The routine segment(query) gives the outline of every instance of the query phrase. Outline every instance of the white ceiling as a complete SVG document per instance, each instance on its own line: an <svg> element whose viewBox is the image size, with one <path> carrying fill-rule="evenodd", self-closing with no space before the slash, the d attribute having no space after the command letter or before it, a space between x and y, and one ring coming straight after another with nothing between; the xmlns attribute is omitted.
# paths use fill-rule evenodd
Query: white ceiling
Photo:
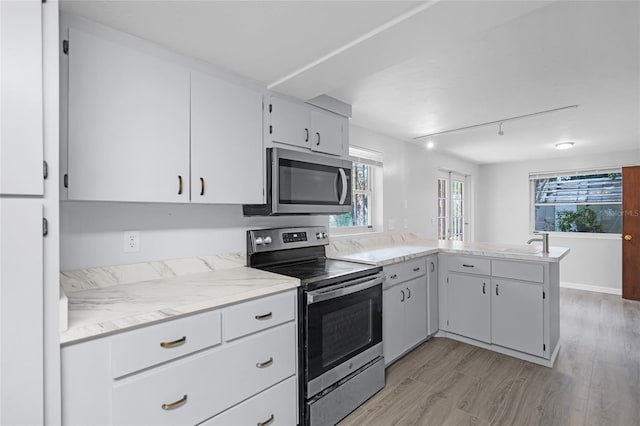
<svg viewBox="0 0 640 426"><path fill-rule="evenodd" d="M422 144L432 139L437 149L478 163L487 163L588 154L640 148L640 1L433 1L429 2L379 1L61 1L62 10L111 26L243 75L278 91L307 100L324 93L353 105L353 123L404 140ZM504 135L499 137L497 124L428 138L414 141L414 137L574 104L579 108L503 123ZM575 149L563 152L552 149L556 142L565 140L576 141Z"/></svg>

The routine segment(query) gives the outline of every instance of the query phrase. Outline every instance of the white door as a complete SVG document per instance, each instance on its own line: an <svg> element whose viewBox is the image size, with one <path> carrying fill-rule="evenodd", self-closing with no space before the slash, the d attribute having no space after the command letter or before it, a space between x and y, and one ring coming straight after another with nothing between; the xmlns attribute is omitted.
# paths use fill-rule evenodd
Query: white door
<svg viewBox="0 0 640 426"><path fill-rule="evenodd" d="M502 346L538 356L543 356L543 285L516 281L494 279L492 285L492 307L491 311L492 343Z"/></svg>
<svg viewBox="0 0 640 426"><path fill-rule="evenodd" d="M0 199L0 345L2 352L0 359L0 425L29 425L44 424L43 342L43 208L41 200L33 199Z"/></svg>
<svg viewBox="0 0 640 426"><path fill-rule="evenodd" d="M448 331L491 344L491 283L489 278L449 274L447 286L447 311Z"/></svg>
<svg viewBox="0 0 640 426"><path fill-rule="evenodd" d="M262 93L232 84L198 72L191 72L191 202L225 204L259 204L263 202L262 107Z"/></svg>
<svg viewBox="0 0 640 426"><path fill-rule="evenodd" d="M303 105L277 97L272 96L269 101L270 121L269 133L272 141L292 145L308 148L310 147L311 129L310 122L309 109Z"/></svg>
<svg viewBox="0 0 640 426"><path fill-rule="evenodd" d="M311 141L311 149L315 151L336 155L343 155L343 150L342 139L343 135L342 130L342 117L334 114L317 110L311 110L311 126L312 130Z"/></svg>
<svg viewBox="0 0 640 426"><path fill-rule="evenodd" d="M438 191L437 195L438 211L437 221L438 223L438 239L445 240L465 241L469 240L469 210L468 183L469 177L461 174L447 171L440 171L438 181Z"/></svg>
<svg viewBox="0 0 640 426"><path fill-rule="evenodd" d="M431 335L438 331L439 314L438 309L439 304L438 295L438 279L437 256L430 256L426 258L427 266L428 281L427 286L427 307L428 305L427 331L428 335Z"/></svg>
<svg viewBox="0 0 640 426"><path fill-rule="evenodd" d="M383 352L385 360L385 365L390 363L403 353L405 345L404 330L404 302L406 295L401 284L383 291Z"/></svg>
<svg viewBox="0 0 640 426"><path fill-rule="evenodd" d="M401 285L407 293L407 297L404 303L405 307L405 350L414 346L427 337L427 297L426 293L427 277L423 276L406 282Z"/></svg>
<svg viewBox="0 0 640 426"><path fill-rule="evenodd" d="M141 51L74 29L69 30L69 77L68 196L69 200L91 200L157 202L189 202L189 71Z"/></svg>
<svg viewBox="0 0 640 426"><path fill-rule="evenodd" d="M0 137L0 194L43 195L43 100L42 47L42 1L0 1L1 78Z"/></svg>

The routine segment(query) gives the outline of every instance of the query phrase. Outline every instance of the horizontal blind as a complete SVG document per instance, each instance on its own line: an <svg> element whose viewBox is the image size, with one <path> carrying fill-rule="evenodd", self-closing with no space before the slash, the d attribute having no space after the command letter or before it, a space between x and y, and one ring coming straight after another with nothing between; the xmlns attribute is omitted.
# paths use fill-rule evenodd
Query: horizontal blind
<svg viewBox="0 0 640 426"><path fill-rule="evenodd" d="M570 176L591 175L598 174L621 173L621 167L608 167L610 168L592 169L566 170L564 171L542 172L534 172L529 174L529 180L546 179L558 177Z"/></svg>
<svg viewBox="0 0 640 426"><path fill-rule="evenodd" d="M382 154L383 153L355 146L349 146L349 157L351 161L378 167L383 167Z"/></svg>

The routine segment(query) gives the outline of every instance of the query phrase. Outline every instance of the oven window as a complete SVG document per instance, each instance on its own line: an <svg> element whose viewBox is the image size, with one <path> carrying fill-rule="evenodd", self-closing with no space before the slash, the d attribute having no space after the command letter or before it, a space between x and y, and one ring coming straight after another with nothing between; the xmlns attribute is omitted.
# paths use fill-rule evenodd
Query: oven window
<svg viewBox="0 0 640 426"><path fill-rule="evenodd" d="M283 204L339 205L342 182L339 175L339 168L335 167L280 158L279 163L279 189L278 202ZM345 170L348 181L347 189L350 189L350 170Z"/></svg>
<svg viewBox="0 0 640 426"><path fill-rule="evenodd" d="M307 373L309 381L319 376L327 371L374 346L382 341L382 285L374 287L351 294L313 304L307 306Z"/></svg>

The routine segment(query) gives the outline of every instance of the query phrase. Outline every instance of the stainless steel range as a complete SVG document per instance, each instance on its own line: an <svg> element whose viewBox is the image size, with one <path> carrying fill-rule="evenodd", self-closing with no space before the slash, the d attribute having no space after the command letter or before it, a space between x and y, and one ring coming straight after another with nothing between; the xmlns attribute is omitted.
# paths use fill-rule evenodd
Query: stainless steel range
<svg viewBox="0 0 640 426"><path fill-rule="evenodd" d="M308 227L255 230L247 231L247 257L249 266L301 279L299 291L299 329L300 425L320 426L335 424L384 387L384 362L382 354L382 284L384 280L381 267L326 258L325 250L328 240L325 227Z"/></svg>

